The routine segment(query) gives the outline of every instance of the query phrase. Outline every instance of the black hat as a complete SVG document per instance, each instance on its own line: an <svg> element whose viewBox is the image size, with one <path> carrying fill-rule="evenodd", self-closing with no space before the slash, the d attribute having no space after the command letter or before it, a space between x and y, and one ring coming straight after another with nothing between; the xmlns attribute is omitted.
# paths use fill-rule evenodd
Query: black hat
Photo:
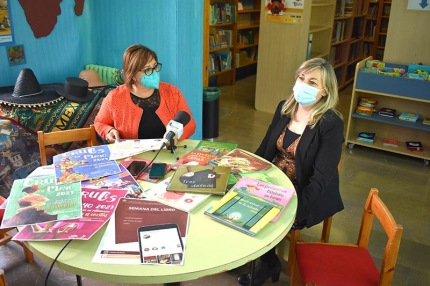
<svg viewBox="0 0 430 286"><path fill-rule="evenodd" d="M31 69L25 67L20 73L16 81L15 86L0 87L0 103L13 106L24 106L28 107L49 105L59 101L64 98L56 92L56 89L63 85L59 83L49 84L44 84L40 85L36 77Z"/></svg>
<svg viewBox="0 0 430 286"><path fill-rule="evenodd" d="M94 93L88 90L88 83L87 81L77 77L67 77L64 86L56 89L57 93L72 101L79 102L88 102L94 99Z"/></svg>

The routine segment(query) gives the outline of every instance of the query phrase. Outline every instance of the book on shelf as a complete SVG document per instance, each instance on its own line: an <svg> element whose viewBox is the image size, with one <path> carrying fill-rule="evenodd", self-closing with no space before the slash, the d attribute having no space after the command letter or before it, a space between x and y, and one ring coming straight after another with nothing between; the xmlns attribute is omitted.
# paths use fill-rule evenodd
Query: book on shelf
<svg viewBox="0 0 430 286"><path fill-rule="evenodd" d="M82 217L81 182L76 182L61 184L56 184L56 178L52 175L47 176L29 177L22 179L18 179L14 180L0 228L14 227L24 225L62 220L68 220Z"/></svg>
<svg viewBox="0 0 430 286"><path fill-rule="evenodd" d="M378 112L379 115L388 117L392 117L396 116L396 109L387 108L383 107L385 108L381 108Z"/></svg>
<svg viewBox="0 0 430 286"><path fill-rule="evenodd" d="M376 133L368 132L361 132L358 134L357 141L361 142L372 143L373 143L375 138Z"/></svg>
<svg viewBox="0 0 430 286"><path fill-rule="evenodd" d="M176 162L172 163L172 170L176 170L178 166L183 165L196 165L203 166L208 165L211 160L219 157L218 155L199 150L195 149L192 149L192 150L177 160Z"/></svg>
<svg viewBox="0 0 430 286"><path fill-rule="evenodd" d="M385 146L394 147L398 147L399 143L397 139L387 138L383 138L382 140L382 144Z"/></svg>
<svg viewBox="0 0 430 286"><path fill-rule="evenodd" d="M423 119L423 124L428 125L430 125L430 117L427 117Z"/></svg>
<svg viewBox="0 0 430 286"><path fill-rule="evenodd" d="M239 145L236 143L229 143L225 142L211 141L201 140L194 149L202 151L209 153L217 155L217 156L221 156L236 148Z"/></svg>
<svg viewBox="0 0 430 286"><path fill-rule="evenodd" d="M242 177L232 188L231 190L239 190L258 196L262 198L278 204L282 206L282 210L289 202L293 196L295 192L295 188L289 188L274 184L260 181L252 178ZM271 221L275 222L278 218L282 211Z"/></svg>
<svg viewBox="0 0 430 286"><path fill-rule="evenodd" d="M24 241L67 240L71 239L82 240L88 240L107 222L114 212L120 199L126 195L127 190L123 189L100 189L82 188L82 209L83 214L82 218L66 220L60 220L49 222L27 225L23 228L14 236L14 240Z"/></svg>
<svg viewBox="0 0 430 286"><path fill-rule="evenodd" d="M249 172L253 171L266 170L272 167L271 163L253 154L247 152L239 148L234 148L236 149L230 151L224 155L211 161L211 164L218 166L232 167L231 168L232 173L244 172Z"/></svg>
<svg viewBox="0 0 430 286"><path fill-rule="evenodd" d="M183 211L190 212L198 205L208 198L210 194L191 193L185 192L181 192L167 191L166 189L170 182L173 177L168 177L154 186L144 191L143 195L147 198Z"/></svg>
<svg viewBox="0 0 430 286"><path fill-rule="evenodd" d="M308 36L307 54L307 59L310 59L311 58L312 42L313 38L313 34L311 32Z"/></svg>
<svg viewBox="0 0 430 286"><path fill-rule="evenodd" d="M166 189L167 191L196 193L211 194L222 195L226 193L228 180L231 169L230 167L210 166L179 165Z"/></svg>
<svg viewBox="0 0 430 286"><path fill-rule="evenodd" d="M206 210L204 213L217 221L251 236L254 236L277 216L282 209L282 206L260 197L249 193L238 190L231 190L217 202Z"/></svg>
<svg viewBox="0 0 430 286"><path fill-rule="evenodd" d="M406 148L410 151L423 151L423 146L421 142L419 141L407 141L406 144Z"/></svg>
<svg viewBox="0 0 430 286"><path fill-rule="evenodd" d="M420 114L415 112L407 112L405 111L404 113L403 111L399 117L399 119L406 121L412 122L416 122L419 117Z"/></svg>

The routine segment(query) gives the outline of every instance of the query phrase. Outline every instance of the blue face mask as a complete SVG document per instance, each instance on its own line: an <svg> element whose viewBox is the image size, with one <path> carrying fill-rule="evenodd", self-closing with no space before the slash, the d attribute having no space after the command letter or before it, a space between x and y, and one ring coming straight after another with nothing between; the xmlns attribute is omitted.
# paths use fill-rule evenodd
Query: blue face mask
<svg viewBox="0 0 430 286"><path fill-rule="evenodd" d="M321 91L318 89L310 86L302 82L296 82L295 86L293 88L294 96L296 100L300 105L304 106L308 106L313 104L318 101L317 100L317 94Z"/></svg>
<svg viewBox="0 0 430 286"><path fill-rule="evenodd" d="M153 71L152 74L142 76L140 81L142 85L148 88L152 88L157 89L159 88L160 79L159 72L155 71Z"/></svg>

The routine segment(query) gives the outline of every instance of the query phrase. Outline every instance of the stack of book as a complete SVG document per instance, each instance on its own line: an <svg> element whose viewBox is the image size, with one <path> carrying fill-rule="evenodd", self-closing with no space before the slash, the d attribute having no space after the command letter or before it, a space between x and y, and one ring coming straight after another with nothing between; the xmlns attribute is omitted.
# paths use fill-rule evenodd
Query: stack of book
<svg viewBox="0 0 430 286"><path fill-rule="evenodd" d="M378 113L380 116L393 117L396 115L396 109L386 108L381 108L379 112Z"/></svg>
<svg viewBox="0 0 430 286"><path fill-rule="evenodd" d="M399 119L406 121L412 122L416 122L419 117L419 113L413 112L402 112L402 113L399 117Z"/></svg>
<svg viewBox="0 0 430 286"><path fill-rule="evenodd" d="M370 116L376 111L375 108L377 101L374 99L366 97L361 97L356 109L356 113L363 115Z"/></svg>
<svg viewBox="0 0 430 286"><path fill-rule="evenodd" d="M373 143L375 138L376 133L366 132L360 132L357 138L357 141L362 142L369 143Z"/></svg>

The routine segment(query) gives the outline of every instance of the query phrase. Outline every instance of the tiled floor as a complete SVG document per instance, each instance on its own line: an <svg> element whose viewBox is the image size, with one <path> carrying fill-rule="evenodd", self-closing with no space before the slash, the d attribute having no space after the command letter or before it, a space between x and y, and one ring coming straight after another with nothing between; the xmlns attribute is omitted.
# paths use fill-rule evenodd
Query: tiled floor
<svg viewBox="0 0 430 286"><path fill-rule="evenodd" d="M397 222L403 225L404 230L392 286L413 286L430 285L430 167L424 165L422 160L357 146L351 150L345 147L343 151L341 171L341 191L346 210L334 215L330 240L334 242L355 242L358 234L362 211L366 198L371 187L378 188L382 198L391 211ZM238 81L235 86L221 86L220 111L220 135L215 141L239 142L239 147L251 151L255 151L264 135L272 117L271 113L262 112L254 110L255 77L251 76ZM21 249L14 242L0 248L0 268L4 268L9 286L44 285L45 279L49 266L37 258L32 264L25 263ZM248 267L244 266L240 269L180 284L189 286L212 285L216 286L231 285L238 285L236 278L239 272L246 272ZM376 222L369 247L377 265L381 264L385 236ZM76 277L54 267L48 286L70 285L76 285ZM344 115L346 125L351 95L351 87L341 91L341 102L339 109ZM321 231L321 225L302 231L301 239L308 241L317 240ZM108 285L126 285L83 278L83 284L87 286ZM289 285L289 278L283 273L278 284L268 281L263 285Z"/></svg>

